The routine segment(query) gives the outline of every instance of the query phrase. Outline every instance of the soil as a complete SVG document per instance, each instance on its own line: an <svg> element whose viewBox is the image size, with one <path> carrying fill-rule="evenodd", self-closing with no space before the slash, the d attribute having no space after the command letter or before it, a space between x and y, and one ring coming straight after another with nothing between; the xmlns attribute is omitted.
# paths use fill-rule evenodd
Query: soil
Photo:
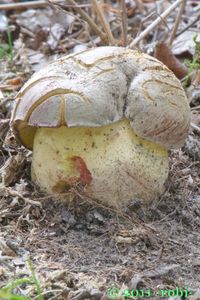
<svg viewBox="0 0 200 300"><path fill-rule="evenodd" d="M1 174L0 197L0 289L14 279L27 277L30 273L30 269L27 265L27 259L31 260L40 282L44 299L51 299L64 300L68 299L79 300L86 299L107 300L112 288L118 294L118 298L113 296L113 299L124 299L123 294L126 289L135 290L135 299L200 299L200 164L199 155L200 151L198 130L191 129L189 137L182 149L169 151L170 163L170 170L165 193L158 199L156 199L146 208L139 199L132 200L126 209L121 211L106 207L80 195L76 190L72 195L66 193L61 200L41 192L38 187L34 185L30 178L31 162L31 152L18 145L9 127L9 122L15 96L18 88L3 90L5 99L0 102L0 162ZM29 69L29 64L23 60L21 65L14 64L6 59L1 60L1 78L10 73L24 83L33 71ZM36 291L32 286L22 285L16 292L37 299ZM199 107L199 98L195 102L190 107ZM175 293L176 287L180 292ZM145 292L146 296L141 294Z"/></svg>
<svg viewBox="0 0 200 300"><path fill-rule="evenodd" d="M104 294L111 287L145 290L151 289L155 293L165 289L171 290L177 287L184 289L188 287L191 291L195 291L199 288L200 276L200 251L199 247L200 239L200 199L199 162L189 157L183 150L170 152L171 165L168 183L165 194L159 199L154 201L148 208L143 206L140 200L135 200L127 207L126 211L117 211L95 204L92 200L77 196L67 205L68 194L62 202L40 192L30 181L30 161L26 162L19 186L21 190L25 189L24 198L14 197L7 191L2 192L0 207L1 215L0 224L1 236L6 242L8 248L2 249L0 276L1 280L0 286L2 287L11 279L27 275L28 271L25 262L29 256L39 276L44 291L53 290L59 290L63 292L55 299L65 299L62 294L66 289L70 289L70 298L78 293L88 292L88 300L93 292L97 297ZM29 198L37 203L25 202ZM47 295L47 299L54 294L53 292Z"/></svg>

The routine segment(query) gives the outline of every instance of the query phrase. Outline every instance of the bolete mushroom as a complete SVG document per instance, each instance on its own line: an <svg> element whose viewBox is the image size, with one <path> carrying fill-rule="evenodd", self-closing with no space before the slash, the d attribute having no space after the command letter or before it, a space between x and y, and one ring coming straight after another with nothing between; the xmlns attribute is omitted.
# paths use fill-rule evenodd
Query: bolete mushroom
<svg viewBox="0 0 200 300"><path fill-rule="evenodd" d="M80 189L86 195L110 205L119 207L126 205L128 201L136 197L142 199L147 203L163 192L163 187L168 175L168 149L182 146L188 132L190 117L189 105L183 89L179 81L167 67L156 59L138 51L119 47L99 47L63 57L52 63L40 71L34 74L21 90L18 95L11 122L16 137L26 148L33 149L32 168L32 178L37 184L50 193L59 193L66 192L72 185Z"/></svg>

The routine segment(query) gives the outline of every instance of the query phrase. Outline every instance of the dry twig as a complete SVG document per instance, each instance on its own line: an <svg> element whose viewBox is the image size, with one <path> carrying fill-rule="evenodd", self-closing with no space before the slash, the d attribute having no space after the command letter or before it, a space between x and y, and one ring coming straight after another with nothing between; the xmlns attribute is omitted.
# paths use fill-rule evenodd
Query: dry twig
<svg viewBox="0 0 200 300"><path fill-rule="evenodd" d="M23 195L16 191L11 188L7 187L5 187L2 183L0 186L0 192L6 192L9 196L13 197L17 197L21 199L27 204L35 205L36 206L40 206L38 207L42 208L42 204L38 201L32 200L28 198L25 198Z"/></svg>
<svg viewBox="0 0 200 300"><path fill-rule="evenodd" d="M166 10L150 25L137 37L136 37L128 47L129 48L133 48L145 37L155 28L156 28L157 25L161 23L163 19L164 19L178 6L185 0L177 0Z"/></svg>
<svg viewBox="0 0 200 300"><path fill-rule="evenodd" d="M105 31L109 41L110 46L111 45L115 45L116 43L111 30L110 26L105 17L102 9L102 6L98 4L97 0L91 0L92 4L97 15L104 29L104 31Z"/></svg>
<svg viewBox="0 0 200 300"><path fill-rule="evenodd" d="M46 6L48 5L48 1L44 0L39 0L37 1L36 1L16 3L0 4L0 10L14 10L12 9L16 10L26 8L37 8L41 7ZM55 3L59 3L61 1L59 0L54 0Z"/></svg>
<svg viewBox="0 0 200 300"><path fill-rule="evenodd" d="M196 18L195 18L193 22L192 22L182 30L176 34L176 37L180 36L180 35L186 31L194 25L200 20L200 13L199 13Z"/></svg>
<svg viewBox="0 0 200 300"><path fill-rule="evenodd" d="M200 132L200 127L193 123L190 124L193 129L195 129L199 134Z"/></svg>
<svg viewBox="0 0 200 300"><path fill-rule="evenodd" d="M128 28L127 19L127 12L126 7L125 0L121 0L121 7L122 23L122 46L126 47L127 43L127 26Z"/></svg>
<svg viewBox="0 0 200 300"><path fill-rule="evenodd" d="M19 2L4 4L0 4L0 10L16 10L20 9L20 10L24 8L37 8L41 7L48 6L49 3L48 0L34 0L30 2L29 1L25 2ZM79 6L80 8L85 7L89 7L92 5L88 4L80 4L76 6ZM53 0L52 4L53 3L61 3L64 1L62 0ZM75 7L73 6L75 5L66 5L66 7L71 8Z"/></svg>
<svg viewBox="0 0 200 300"><path fill-rule="evenodd" d="M86 21L91 28L95 33L96 34L100 37L103 42L107 43L108 39L108 38L105 33L101 31L89 15L78 5L77 4L74 0L67 0L76 12L76 13L80 15L84 21ZM63 9L63 10L67 10L68 8L68 6L66 5L56 3L49 0L49 2L50 4L55 6L55 5Z"/></svg>
<svg viewBox="0 0 200 300"><path fill-rule="evenodd" d="M181 18L183 14L187 1L188 0L183 0L183 1L179 9L179 10L174 26L169 39L168 45L171 46L173 41L176 36L176 34L179 24L181 20Z"/></svg>

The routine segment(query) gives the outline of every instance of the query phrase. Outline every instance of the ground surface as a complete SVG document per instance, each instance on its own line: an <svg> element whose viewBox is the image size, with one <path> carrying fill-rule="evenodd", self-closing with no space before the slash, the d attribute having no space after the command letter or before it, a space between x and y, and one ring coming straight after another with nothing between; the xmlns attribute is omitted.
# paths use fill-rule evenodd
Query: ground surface
<svg viewBox="0 0 200 300"><path fill-rule="evenodd" d="M33 51L29 44L31 36L30 32L23 41L24 49L23 54L19 45L14 49L16 57L12 60L2 56L0 74L1 79L0 120L0 157L1 177L0 200L0 289L15 278L22 278L28 275L29 271L26 264L27 256L31 259L40 280L45 299L107 299L105 295L111 286L122 290L128 289L152 290L154 295L148 299L162 299L162 295L156 294L165 289L170 290L178 288L197 292L194 296L190 295L188 299L199 299L198 292L200 281L200 176L199 115L200 96L197 92L200 85L194 87L188 86L186 90L190 96L191 109L194 113L193 121L198 128L191 128L189 138L182 149L170 151L170 171L165 193L160 199L156 200L148 207L144 207L140 200L135 200L123 211L118 211L95 204L92 200L76 194L69 205L69 194L62 202L43 193L32 183L30 177L31 153L16 144L12 134L9 130L9 121L15 95L22 84L28 78L35 68L41 68L41 64L49 59L50 53L46 54L46 48L39 47ZM34 288L23 284L16 292L29 296L33 299L37 299ZM63 42L65 46L71 42L75 48L78 43L70 37ZM62 53L61 41L56 47L57 52ZM16 40L20 45L22 37L18 34ZM35 56L36 63L29 62L29 58ZM7 16L13 21L13 12ZM192 98L191 93L194 89L196 94ZM55 53L51 48L51 55ZM17 84L10 80L17 80ZM140 15L141 11L134 13ZM183 297L178 299L187 299Z"/></svg>

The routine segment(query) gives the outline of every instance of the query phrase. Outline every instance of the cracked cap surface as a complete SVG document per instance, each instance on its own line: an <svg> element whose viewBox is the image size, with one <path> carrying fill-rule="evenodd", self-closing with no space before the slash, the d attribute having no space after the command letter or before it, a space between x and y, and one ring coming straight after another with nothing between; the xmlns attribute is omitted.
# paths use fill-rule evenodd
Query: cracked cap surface
<svg viewBox="0 0 200 300"><path fill-rule="evenodd" d="M167 67L156 59L138 51L119 47L99 47L63 57L52 63L33 75L18 93L15 107L12 115L11 124L17 138L25 147L32 149L35 132L38 127L59 127L64 125L68 127L101 127L127 118L136 134L145 139L167 147L179 147L183 144L188 132L190 120L190 108L184 91L179 81Z"/></svg>

